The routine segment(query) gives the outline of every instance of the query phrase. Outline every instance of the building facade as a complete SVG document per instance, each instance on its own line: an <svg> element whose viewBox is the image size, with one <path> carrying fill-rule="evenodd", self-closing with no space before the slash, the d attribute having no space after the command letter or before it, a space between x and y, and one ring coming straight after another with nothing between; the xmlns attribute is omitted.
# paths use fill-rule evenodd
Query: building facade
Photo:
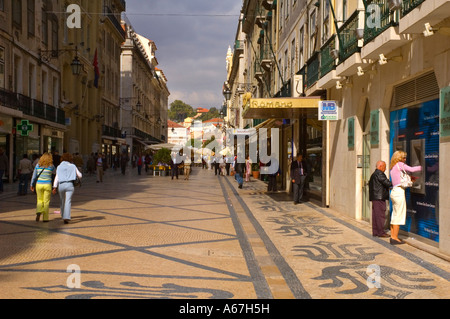
<svg viewBox="0 0 450 319"><path fill-rule="evenodd" d="M280 139L282 163L288 167L283 154L303 153L309 159L313 186L320 196L322 204L337 210L355 219L371 222L371 204L368 199L368 181L377 161L382 160L389 164L393 152L401 149L408 152L408 165L421 165L423 170L413 188L407 191L408 211L407 223L402 229L403 233L427 243L450 255L450 243L448 239L450 219L444 212L450 211L446 171L445 164L449 155L448 138L449 134L448 121L450 74L448 67L450 60L450 22L448 18L450 2L441 0L368 1L322 0L317 1L297 0L259 1L244 0L239 22L245 35L243 53L235 49L233 54L243 56L244 69L229 72L228 81L244 76L252 85L246 97L237 103L243 110L243 117L260 117L259 127L273 127L273 122L282 122ZM277 114L275 109L268 112L263 106L256 110L245 104L256 98L275 98L280 101L287 97L295 97L299 100L314 99L334 101L338 104L339 120L321 121L316 110L294 111Z"/></svg>
<svg viewBox="0 0 450 319"><path fill-rule="evenodd" d="M17 1L0 1L0 147L5 149L10 162L8 176L10 182L16 178L16 167L23 154L31 155L54 150L62 152L64 148L64 136L67 130L65 124L65 111L61 102L62 65L57 57L61 47L62 23L62 18L54 13L61 11L62 1Z"/></svg>
<svg viewBox="0 0 450 319"><path fill-rule="evenodd" d="M155 54L157 49L154 42L136 33L130 24L124 24L127 36L121 48L121 74L120 93L121 108L120 125L123 136L126 140L128 151L134 154L143 153L148 145L167 142L167 134L168 98L170 93L167 87L167 79L162 70L157 68L158 63Z"/></svg>

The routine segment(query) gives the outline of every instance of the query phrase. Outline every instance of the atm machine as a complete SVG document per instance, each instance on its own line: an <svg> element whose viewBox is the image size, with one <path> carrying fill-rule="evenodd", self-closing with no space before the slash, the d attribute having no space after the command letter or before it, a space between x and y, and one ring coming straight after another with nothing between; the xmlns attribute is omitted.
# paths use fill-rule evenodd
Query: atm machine
<svg viewBox="0 0 450 319"><path fill-rule="evenodd" d="M410 151L409 156L410 162L410 166L422 166L422 172L412 173L414 174L410 174L416 178L416 180L411 188L411 192L419 194L425 195L425 175L424 168L426 167L425 162L425 139L416 139L410 141Z"/></svg>

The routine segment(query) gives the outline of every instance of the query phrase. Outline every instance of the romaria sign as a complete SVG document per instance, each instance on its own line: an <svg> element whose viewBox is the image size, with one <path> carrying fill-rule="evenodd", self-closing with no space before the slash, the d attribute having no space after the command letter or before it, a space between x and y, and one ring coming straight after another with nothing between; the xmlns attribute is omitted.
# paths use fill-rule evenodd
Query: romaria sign
<svg viewBox="0 0 450 319"><path fill-rule="evenodd" d="M260 99L251 99L250 104L250 108L317 108L318 106L319 98L276 98Z"/></svg>

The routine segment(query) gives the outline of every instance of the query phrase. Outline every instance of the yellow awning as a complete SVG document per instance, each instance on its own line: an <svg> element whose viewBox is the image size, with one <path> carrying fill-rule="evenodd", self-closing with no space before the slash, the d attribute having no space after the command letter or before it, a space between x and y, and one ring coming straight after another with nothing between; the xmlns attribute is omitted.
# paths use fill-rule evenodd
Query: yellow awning
<svg viewBox="0 0 450 319"><path fill-rule="evenodd" d="M283 119L295 119L306 113L310 118L317 114L319 103L321 101L320 97L314 96L312 97L284 98L278 98L258 99L260 98L251 99L249 104L244 108L243 115L243 119L274 119L278 118Z"/></svg>

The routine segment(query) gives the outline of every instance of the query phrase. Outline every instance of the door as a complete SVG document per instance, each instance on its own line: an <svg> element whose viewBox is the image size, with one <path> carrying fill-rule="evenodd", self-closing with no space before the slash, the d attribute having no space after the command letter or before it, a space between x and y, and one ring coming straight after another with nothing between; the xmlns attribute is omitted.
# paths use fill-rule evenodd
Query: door
<svg viewBox="0 0 450 319"><path fill-rule="evenodd" d="M362 183L362 219L366 221L370 221L370 212L369 189L369 182L371 174L370 161L370 134L363 134L363 148Z"/></svg>

